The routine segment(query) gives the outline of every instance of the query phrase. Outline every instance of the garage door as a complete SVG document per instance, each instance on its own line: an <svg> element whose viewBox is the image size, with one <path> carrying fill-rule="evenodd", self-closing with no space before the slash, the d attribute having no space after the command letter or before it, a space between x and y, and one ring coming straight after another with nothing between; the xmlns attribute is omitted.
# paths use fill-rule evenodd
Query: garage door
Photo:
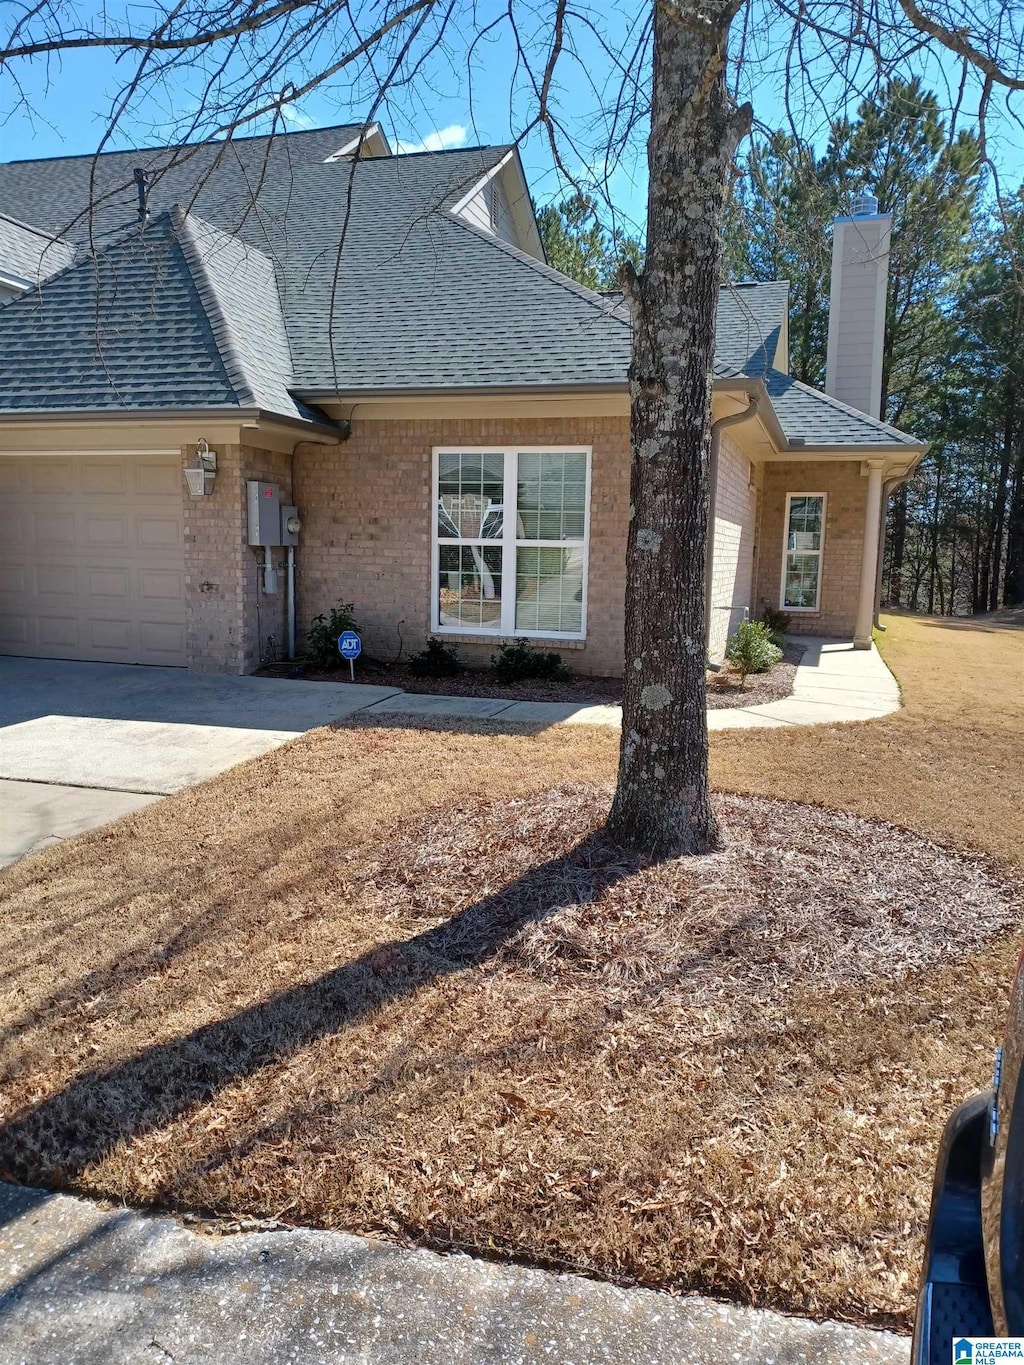
<svg viewBox="0 0 1024 1365"><path fill-rule="evenodd" d="M182 476L178 456L73 455L69 456L0 457L0 653L81 660L173 665L185 664L185 610Z"/></svg>

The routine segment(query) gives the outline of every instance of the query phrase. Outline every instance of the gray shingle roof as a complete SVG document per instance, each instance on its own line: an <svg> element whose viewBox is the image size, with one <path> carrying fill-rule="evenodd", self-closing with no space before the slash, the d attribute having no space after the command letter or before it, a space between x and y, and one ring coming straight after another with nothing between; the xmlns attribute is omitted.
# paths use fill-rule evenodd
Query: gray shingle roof
<svg viewBox="0 0 1024 1365"><path fill-rule="evenodd" d="M358 125L343 126L171 148L141 149L70 157L0 163L0 202L8 214L79 244L99 244L112 233L120 234L137 223L137 192L133 177L135 166L150 171L150 203L154 215L175 205L196 209L200 215L231 232L239 226L266 185L287 180L295 166L320 162L358 135Z"/></svg>
<svg viewBox="0 0 1024 1365"><path fill-rule="evenodd" d="M0 309L0 354L17 362L5 364L0 379L0 411L153 409L204 408L239 405L239 397L225 363L170 214L164 215L94 257L87 258Z"/></svg>
<svg viewBox="0 0 1024 1365"><path fill-rule="evenodd" d="M449 208L508 151L497 147L333 163L324 160L359 131L348 126L177 152L119 153L95 162L98 202L89 225L86 220L93 157L0 165L0 202L51 231L69 225L72 239L113 233L135 219L134 165L152 165L150 204L155 214L177 202L194 211L174 242L201 310L188 324L212 338L223 378L200 377L186 364L174 379L185 323L136 325L131 348L123 325L124 365L163 373L178 406L188 406L227 381L231 401L293 416L308 415L296 396L312 399L329 393L465 388L625 385L630 353L629 321L617 301L585 289L521 251L454 218ZM915 444L912 439L790 379L773 368L789 295L784 282L723 287L719 309L715 377L764 379L785 433L810 445ZM159 291L139 274L131 278L144 315ZM37 332L55 327L67 345L71 339L56 310L35 316ZM139 389L123 376L114 389L119 396ZM65 406L58 378L50 401ZM6 405L7 380L0 375L0 408Z"/></svg>
<svg viewBox="0 0 1024 1365"><path fill-rule="evenodd" d="M289 391L293 381L291 357L279 300L274 267L270 258L238 237L221 231L196 216L176 214L179 240L187 258L203 305L240 403L294 418L304 415Z"/></svg>
<svg viewBox="0 0 1024 1365"><path fill-rule="evenodd" d="M917 447L923 444L918 439L883 422L876 420L817 390L771 368L762 376L781 426L788 439L803 438L807 446L824 446L895 445Z"/></svg>
<svg viewBox="0 0 1024 1365"><path fill-rule="evenodd" d="M70 265L75 257L74 248L61 239L0 213L0 274L13 278L27 285L33 285Z"/></svg>
<svg viewBox="0 0 1024 1365"><path fill-rule="evenodd" d="M783 321L787 315L789 286L786 280L762 283L732 283L723 285L720 291L716 337L716 352L719 360L750 377L761 375L779 359L776 354Z"/></svg>

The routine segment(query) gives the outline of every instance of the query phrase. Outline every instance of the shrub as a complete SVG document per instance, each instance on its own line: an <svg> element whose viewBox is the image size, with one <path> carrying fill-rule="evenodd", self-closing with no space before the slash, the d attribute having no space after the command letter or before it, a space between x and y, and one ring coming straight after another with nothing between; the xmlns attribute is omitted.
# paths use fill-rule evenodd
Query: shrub
<svg viewBox="0 0 1024 1365"><path fill-rule="evenodd" d="M726 658L735 670L739 672L742 685L749 673L762 673L770 671L782 657L782 651L772 640L768 626L764 622L744 621L729 639L726 650Z"/></svg>
<svg viewBox="0 0 1024 1365"><path fill-rule="evenodd" d="M443 678L456 676L463 671L463 666L456 649L436 638L430 637L423 651L411 657L408 662L409 671L417 677Z"/></svg>
<svg viewBox="0 0 1024 1365"><path fill-rule="evenodd" d="M765 603L761 620L768 630L773 644L780 648L784 646L785 638L792 626L792 616L784 611L775 609Z"/></svg>
<svg viewBox="0 0 1024 1365"><path fill-rule="evenodd" d="M329 617L321 613L312 619L306 642L306 653L309 664L316 669L328 671L341 667L343 661L338 649L338 638L346 630L358 631L358 626L352 614L354 604L342 604L331 609Z"/></svg>
<svg viewBox="0 0 1024 1365"><path fill-rule="evenodd" d="M571 672L558 652L533 650L527 640L519 639L503 646L497 655L492 655L491 660L496 679L499 683L508 684L531 679L554 681L568 680L571 676Z"/></svg>

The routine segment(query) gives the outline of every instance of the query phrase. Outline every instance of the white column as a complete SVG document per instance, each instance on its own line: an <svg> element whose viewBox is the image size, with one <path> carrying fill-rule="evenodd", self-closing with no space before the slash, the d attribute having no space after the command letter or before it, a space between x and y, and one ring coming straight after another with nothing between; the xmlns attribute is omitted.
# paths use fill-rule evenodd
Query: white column
<svg viewBox="0 0 1024 1365"><path fill-rule="evenodd" d="M884 461L880 460L867 460L868 480L860 582L854 639L854 648L870 649L872 641L872 628L882 506L883 478Z"/></svg>

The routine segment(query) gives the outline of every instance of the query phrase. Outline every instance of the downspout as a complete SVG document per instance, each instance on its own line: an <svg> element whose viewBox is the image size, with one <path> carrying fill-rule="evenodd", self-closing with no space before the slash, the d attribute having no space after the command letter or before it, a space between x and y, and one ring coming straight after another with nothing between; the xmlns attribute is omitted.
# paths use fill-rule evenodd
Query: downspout
<svg viewBox="0 0 1024 1365"><path fill-rule="evenodd" d="M705 655L709 652L711 625L713 578L714 540L718 477L720 458L720 433L725 429L744 422L756 414L761 402L761 394L746 392L748 406L743 412L722 417L712 423L708 473L709 483L709 496L705 570L705 622L704 633Z"/></svg>

